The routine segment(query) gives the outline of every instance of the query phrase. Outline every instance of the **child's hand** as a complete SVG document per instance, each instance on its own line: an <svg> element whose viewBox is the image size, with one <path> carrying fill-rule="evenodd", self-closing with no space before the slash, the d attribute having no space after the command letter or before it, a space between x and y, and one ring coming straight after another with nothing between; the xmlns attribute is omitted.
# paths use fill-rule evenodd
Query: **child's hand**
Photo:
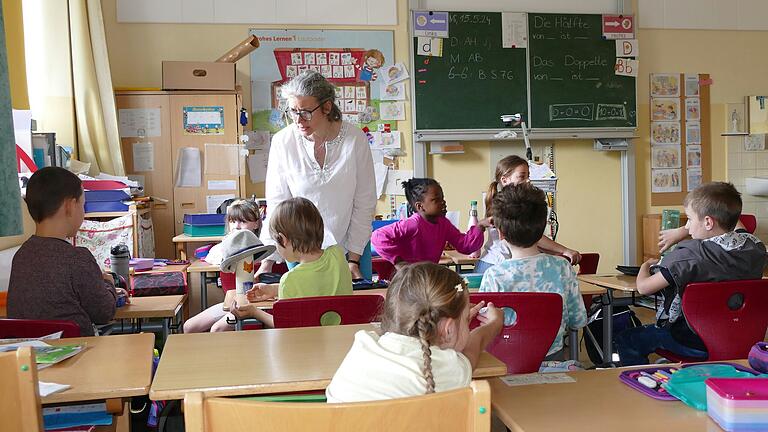
<svg viewBox="0 0 768 432"><path fill-rule="evenodd" d="M665 251L674 245L688 237L688 231L685 226L679 228L664 230L660 231L659 236L659 240L658 244L660 251L660 253Z"/></svg>
<svg viewBox="0 0 768 432"><path fill-rule="evenodd" d="M649 274L650 272L650 266L657 264L659 260L654 258L650 258L642 264L639 270L639 274Z"/></svg>
<svg viewBox="0 0 768 432"><path fill-rule="evenodd" d="M268 284L259 283L254 285L251 289L246 292L246 296L249 301L254 302L263 301L273 299L277 297L277 291L275 286Z"/></svg>
<svg viewBox="0 0 768 432"><path fill-rule="evenodd" d="M500 331L503 325L504 321L504 315L503 311L499 308L495 307L494 303L488 303L483 313L479 313L477 316L478 321L484 326L490 326L499 328L496 332Z"/></svg>
<svg viewBox="0 0 768 432"><path fill-rule="evenodd" d="M492 226L492 218L485 218L478 221L477 226L482 229L484 229Z"/></svg>
<svg viewBox="0 0 768 432"><path fill-rule="evenodd" d="M118 297L125 297L125 302L126 304L130 304L130 298L128 293L125 289L117 287L116 286L115 290Z"/></svg>
<svg viewBox="0 0 768 432"><path fill-rule="evenodd" d="M485 301L480 301L479 303L475 305L471 305L469 317L470 322L477 317L478 314L481 309L486 305Z"/></svg>
<svg viewBox="0 0 768 432"><path fill-rule="evenodd" d="M576 265L580 262L582 257L579 252L574 250L568 249L567 249L561 254L565 257L570 261L572 265Z"/></svg>

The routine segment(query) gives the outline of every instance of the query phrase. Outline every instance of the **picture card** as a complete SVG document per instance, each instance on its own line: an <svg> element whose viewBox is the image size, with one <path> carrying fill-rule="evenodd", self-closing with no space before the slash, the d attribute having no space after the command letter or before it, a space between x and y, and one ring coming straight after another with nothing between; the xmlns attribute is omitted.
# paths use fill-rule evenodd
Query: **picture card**
<svg viewBox="0 0 768 432"><path fill-rule="evenodd" d="M383 102L380 104L381 120L405 120L405 106L404 102Z"/></svg>
<svg viewBox="0 0 768 432"><path fill-rule="evenodd" d="M689 192L693 190L697 187L701 185L702 181L702 172L700 168L694 169L692 168L687 170L687 191Z"/></svg>
<svg viewBox="0 0 768 432"><path fill-rule="evenodd" d="M680 103L679 99L669 98L651 98L651 121L680 121Z"/></svg>
<svg viewBox="0 0 768 432"><path fill-rule="evenodd" d="M765 150L765 146L766 136L765 134L756 134L752 135L744 136L744 149L747 151L760 151Z"/></svg>
<svg viewBox="0 0 768 432"><path fill-rule="evenodd" d="M686 110L686 121L700 121L700 98L685 98Z"/></svg>
<svg viewBox="0 0 768 432"><path fill-rule="evenodd" d="M650 92L652 97L680 97L680 78L679 74L670 74L666 73L664 74L661 73L657 74L651 74L650 83Z"/></svg>
<svg viewBox="0 0 768 432"><path fill-rule="evenodd" d="M637 77L639 68L639 61L627 58L617 58L614 69L615 71L615 75L624 76Z"/></svg>
<svg viewBox="0 0 768 432"><path fill-rule="evenodd" d="M681 169L652 169L652 193L660 193L681 192L682 189L681 184Z"/></svg>
<svg viewBox="0 0 768 432"><path fill-rule="evenodd" d="M685 74L685 97L699 97L700 93L699 78L697 74Z"/></svg>
<svg viewBox="0 0 768 432"><path fill-rule="evenodd" d="M409 78L408 72L405 65L402 63L397 63L393 65L389 65L382 67L381 75L383 79L386 83L390 84L399 82Z"/></svg>
<svg viewBox="0 0 768 432"><path fill-rule="evenodd" d="M681 149L679 145L672 145L670 146L655 146L651 148L651 168L681 168Z"/></svg>
<svg viewBox="0 0 768 432"><path fill-rule="evenodd" d="M616 40L616 57L639 57L639 44L637 39L623 39L621 40Z"/></svg>
<svg viewBox="0 0 768 432"><path fill-rule="evenodd" d="M668 145L675 144L679 145L681 136L680 129L680 124L677 122L652 122L651 127L651 141L652 145Z"/></svg>
<svg viewBox="0 0 768 432"><path fill-rule="evenodd" d="M700 145L687 145L686 148L686 164L688 168L701 168L702 151Z"/></svg>
<svg viewBox="0 0 768 432"><path fill-rule="evenodd" d="M699 122L686 122L686 144L701 144L701 131Z"/></svg>
<svg viewBox="0 0 768 432"><path fill-rule="evenodd" d="M402 81L397 83L388 84L383 81L381 81L380 95L380 99L385 101L396 100L405 100L406 96L406 83Z"/></svg>
<svg viewBox="0 0 768 432"><path fill-rule="evenodd" d="M417 37L417 55L438 57L442 57L443 47L443 39L439 38L427 37Z"/></svg>

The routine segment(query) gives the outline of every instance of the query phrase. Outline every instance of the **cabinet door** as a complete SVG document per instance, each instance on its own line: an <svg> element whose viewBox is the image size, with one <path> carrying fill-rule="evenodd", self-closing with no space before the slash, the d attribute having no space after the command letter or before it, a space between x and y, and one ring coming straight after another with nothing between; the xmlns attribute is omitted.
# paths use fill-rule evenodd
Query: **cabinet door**
<svg viewBox="0 0 768 432"><path fill-rule="evenodd" d="M214 154L206 154L206 145L234 145L238 143L239 129L236 94L185 95L173 94L171 98L171 121L172 153L174 160L173 180L177 179L179 168L179 155L183 148L197 148L200 153L201 182L199 187L176 187L174 182L174 207L176 234L183 233L183 215L189 213L207 213L207 197L217 195L229 195L240 196L240 178L244 171L244 157L236 155L234 160L223 163L223 153L218 151ZM185 128L185 112L203 112L218 107L223 108L223 132L204 128ZM225 173L222 167L236 165L235 172ZM187 120L186 125L194 123ZM215 150L223 150L222 146ZM197 118L202 118L198 113Z"/></svg>
<svg viewBox="0 0 768 432"><path fill-rule="evenodd" d="M168 202L154 201L151 213L154 231L156 257L175 258L175 248L171 240L174 235L173 192L169 98L168 94L156 93L136 93L116 94L116 101L119 117L131 116L135 119L137 115L152 116L160 115L159 134L150 128L145 129L146 138L134 154L134 145L140 141L135 132L122 130L123 134L128 136L120 136L126 174L143 176L146 195L156 197ZM152 151L152 169L147 171L147 151ZM143 161L134 161L134 155L143 157Z"/></svg>

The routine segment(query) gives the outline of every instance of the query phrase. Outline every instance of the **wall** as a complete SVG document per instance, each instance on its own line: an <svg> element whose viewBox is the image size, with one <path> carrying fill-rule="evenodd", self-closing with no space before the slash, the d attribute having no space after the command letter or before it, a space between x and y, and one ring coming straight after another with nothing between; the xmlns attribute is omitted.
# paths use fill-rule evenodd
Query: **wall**
<svg viewBox="0 0 768 432"><path fill-rule="evenodd" d="M756 151L745 151L743 137L726 137L727 144L728 178L742 194L743 204L743 212L754 215L763 222L758 224L756 235L762 239L768 239L768 197L747 195L745 189L745 177L768 176L768 150Z"/></svg>

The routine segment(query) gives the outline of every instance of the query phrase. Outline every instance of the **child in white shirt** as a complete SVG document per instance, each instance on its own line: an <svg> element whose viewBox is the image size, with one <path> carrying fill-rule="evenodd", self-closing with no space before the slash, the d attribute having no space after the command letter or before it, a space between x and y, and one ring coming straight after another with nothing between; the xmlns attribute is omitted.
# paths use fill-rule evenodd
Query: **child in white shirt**
<svg viewBox="0 0 768 432"><path fill-rule="evenodd" d="M485 306L484 301L470 308L468 288L462 278L450 269L436 264L425 262L404 266L393 279L388 290L381 321L381 332L358 331L351 349L338 369L326 391L327 402L354 402L407 397L450 390L468 386L482 350L499 334L503 323L503 313L492 304L488 304L485 311L478 315L479 310ZM470 332L469 323L476 315L481 325Z"/></svg>

